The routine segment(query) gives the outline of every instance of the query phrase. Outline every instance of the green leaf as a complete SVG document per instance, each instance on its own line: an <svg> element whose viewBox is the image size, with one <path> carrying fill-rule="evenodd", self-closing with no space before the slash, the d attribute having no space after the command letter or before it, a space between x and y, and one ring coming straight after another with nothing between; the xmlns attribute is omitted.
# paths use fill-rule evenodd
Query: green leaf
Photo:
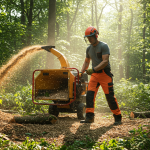
<svg viewBox="0 0 150 150"><path fill-rule="evenodd" d="M4 100L0 99L0 104L2 104L2 101Z"/></svg>
<svg viewBox="0 0 150 150"><path fill-rule="evenodd" d="M33 135L30 133L25 133L26 135L31 136Z"/></svg>

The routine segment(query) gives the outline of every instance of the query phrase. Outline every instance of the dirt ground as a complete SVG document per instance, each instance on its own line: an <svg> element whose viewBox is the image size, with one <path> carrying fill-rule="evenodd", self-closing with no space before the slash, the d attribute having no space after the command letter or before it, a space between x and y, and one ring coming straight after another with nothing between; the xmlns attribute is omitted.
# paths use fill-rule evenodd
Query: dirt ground
<svg viewBox="0 0 150 150"><path fill-rule="evenodd" d="M1 135L5 134L5 137L16 143L19 143L25 140L29 136L34 139L38 141L42 138L46 139L49 143L53 143L55 139L55 143L57 146L65 143L66 142L74 143L74 140L83 140L87 136L96 141L102 142L103 140L107 139L121 137L119 138L128 137L129 135L128 131L132 130L133 128L138 129L139 124L140 125L150 125L150 118L144 119L137 119L131 120L127 117L123 117L123 121L122 119L123 124L122 125L114 126L113 124L114 120L112 116L112 114L101 113L95 112L95 122L91 124L81 124L79 119L78 121L77 116L76 114L67 114L63 113L59 114L57 122L54 124L48 124L44 125L36 124L26 124L8 123L13 117L14 115L0 111L0 135Z"/></svg>

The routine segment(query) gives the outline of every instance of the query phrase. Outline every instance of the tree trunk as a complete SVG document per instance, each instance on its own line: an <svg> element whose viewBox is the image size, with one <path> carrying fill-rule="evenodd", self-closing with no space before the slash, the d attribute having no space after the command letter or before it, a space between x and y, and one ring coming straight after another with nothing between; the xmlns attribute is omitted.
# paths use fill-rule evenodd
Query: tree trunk
<svg viewBox="0 0 150 150"><path fill-rule="evenodd" d="M21 6L21 24L25 25L25 15L24 4L24 0L20 0Z"/></svg>
<svg viewBox="0 0 150 150"><path fill-rule="evenodd" d="M13 119L8 122L10 123L18 123L23 124L21 123L28 124L54 124L57 120L58 119L54 116L49 114L48 115L44 115L30 116L14 116L14 118Z"/></svg>
<svg viewBox="0 0 150 150"><path fill-rule="evenodd" d="M70 19L69 12L67 12L67 41L70 41L70 31L71 33L70 28L70 24L69 26L70 22Z"/></svg>
<svg viewBox="0 0 150 150"><path fill-rule="evenodd" d="M126 59L127 63L126 70L126 79L129 79L130 77L130 65L128 64L130 56L131 55L127 54Z"/></svg>
<svg viewBox="0 0 150 150"><path fill-rule="evenodd" d="M129 32L128 36L129 34L128 39L128 49L130 52L131 46L131 36L132 32L133 18L133 11L134 10L130 9L131 13L131 20L130 25ZM130 75L129 77L130 69L130 64L128 63L130 58L130 56L128 52L126 58L127 62L125 63L127 63L126 70L126 79L129 79Z"/></svg>
<svg viewBox="0 0 150 150"><path fill-rule="evenodd" d="M95 12L96 24L97 30L99 31L98 23L97 12L97 0L95 0Z"/></svg>
<svg viewBox="0 0 150 150"><path fill-rule="evenodd" d="M24 4L24 0L20 0L21 6L21 24L25 25L25 11ZM23 48L26 44L25 35L22 35L21 38Z"/></svg>
<svg viewBox="0 0 150 150"><path fill-rule="evenodd" d="M118 58L120 62L119 65L120 79L124 77L123 72L123 66L121 62L122 60L122 51L121 42L121 38L122 24L122 10L123 12L122 0L120 0L120 8L118 14L119 14L118 29Z"/></svg>
<svg viewBox="0 0 150 150"><path fill-rule="evenodd" d="M145 82L146 71L145 68L145 54L146 50L145 45L145 37L146 29L145 25L146 19L146 11L145 13L146 9L146 3L147 5L146 1L143 5L143 12L144 10L143 16L143 20L144 18L143 23L144 26L143 31L143 56L142 60L143 74L143 82Z"/></svg>
<svg viewBox="0 0 150 150"><path fill-rule="evenodd" d="M32 30L32 26L33 16L33 11L32 13L33 9L33 0L30 0L30 7L28 17L28 22L27 26L28 32L27 44L28 46L31 45L31 42L32 38L31 36L32 32L31 34Z"/></svg>
<svg viewBox="0 0 150 150"><path fill-rule="evenodd" d="M55 45L55 30L56 16L56 0L49 0L49 10L48 25L48 43L47 41L48 45L56 46Z"/></svg>
<svg viewBox="0 0 150 150"><path fill-rule="evenodd" d="M92 11L91 9L92 13L91 11L92 17L91 15L92 22L92 26L94 26L94 21L93 17L94 19L93 10L93 2L92 5Z"/></svg>
<svg viewBox="0 0 150 150"><path fill-rule="evenodd" d="M103 7L102 6L101 12L98 18L97 11L97 0L95 0L95 10L96 24L98 32L99 30L99 23L102 16L103 11L107 4L107 0L106 3Z"/></svg>
<svg viewBox="0 0 150 150"><path fill-rule="evenodd" d="M55 31L56 15L56 0L49 0L49 9L48 24L48 39L47 44L53 46L55 46ZM47 52L46 68L47 69L51 69L55 68L54 63L54 55L50 54L52 53Z"/></svg>
<svg viewBox="0 0 150 150"><path fill-rule="evenodd" d="M77 5L75 13L73 18L70 24L70 19L69 12L67 12L67 33L68 31L67 41L70 41L71 32L71 28L76 18L76 16L77 14L80 1L81 0L78 0L77 3Z"/></svg>
<svg viewBox="0 0 150 150"><path fill-rule="evenodd" d="M130 118L150 118L150 111L145 111L147 112L131 112L130 114Z"/></svg>
<svg viewBox="0 0 150 150"><path fill-rule="evenodd" d="M33 9L33 0L30 0L30 6L28 11L27 9L27 15L26 13L28 21L27 28L27 41L23 43L25 44L22 46L29 46L31 45L32 35L31 37L32 33L31 34L32 30L32 26L33 16L33 11L32 13ZM20 79L23 85L26 85L27 83L27 79L31 84L31 62L29 59L27 62L26 60L25 66L22 68L21 75ZM20 15L23 15L21 19L22 23L26 23L23 21L25 21L24 12L24 2L23 0L19 1L21 2L21 6L23 10L22 9L22 14ZM24 35L22 38L24 39L22 39L24 42L25 38Z"/></svg>
<svg viewBox="0 0 150 150"><path fill-rule="evenodd" d="M59 26L58 22L56 22L56 26L57 38L59 37Z"/></svg>

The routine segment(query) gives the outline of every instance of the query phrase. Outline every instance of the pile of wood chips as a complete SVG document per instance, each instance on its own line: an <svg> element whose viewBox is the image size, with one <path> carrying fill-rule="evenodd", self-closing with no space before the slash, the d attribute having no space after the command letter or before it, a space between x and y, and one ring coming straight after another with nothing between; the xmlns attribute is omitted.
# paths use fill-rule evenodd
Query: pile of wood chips
<svg viewBox="0 0 150 150"><path fill-rule="evenodd" d="M57 92L54 92L50 94L49 93L49 98L52 99L68 99L68 96L69 92L67 88L62 90L61 89L56 91Z"/></svg>
<svg viewBox="0 0 150 150"><path fill-rule="evenodd" d="M74 140L82 140L86 138L86 136L87 136L96 141L102 142L106 139L116 138L119 137L119 138L128 137L129 135L128 131L135 129L138 129L139 125L149 125L150 127L150 118L144 119L136 119L130 120L127 116L127 118L123 117L123 123L122 125L114 126L113 124L114 120L112 116L112 114L101 113L95 112L95 122L91 124L81 124L79 119L78 121L77 116L77 115L73 113L73 114L60 113L57 122L54 124L42 124L44 125L36 124L25 124L9 123L9 122L14 116L14 115L0 111L0 136L4 134L9 139L14 142L18 143L23 141L28 137L32 138L38 141L41 139L39 138L45 138L49 143L53 143L55 139L57 147L59 145L65 144L63 143L68 142L74 143Z"/></svg>

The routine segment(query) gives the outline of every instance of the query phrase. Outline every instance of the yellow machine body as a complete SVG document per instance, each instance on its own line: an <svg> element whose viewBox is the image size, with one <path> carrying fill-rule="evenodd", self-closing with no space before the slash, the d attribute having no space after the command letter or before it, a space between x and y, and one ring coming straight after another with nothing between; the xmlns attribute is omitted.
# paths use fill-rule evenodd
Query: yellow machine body
<svg viewBox="0 0 150 150"><path fill-rule="evenodd" d="M66 68L70 67L66 57L60 52L57 50L53 48L52 49L51 47L50 52L56 56L59 60L61 65L61 68Z"/></svg>
<svg viewBox="0 0 150 150"><path fill-rule="evenodd" d="M77 75L77 70L76 72L75 70L76 74L74 74L72 69L69 68L69 64L65 56L61 53L52 47L48 46L46 46L42 48L53 54L59 59L61 66L61 68L59 69L50 69L36 70L40 72L39 73L35 79L33 78L34 81L32 82L34 83L33 88L34 94L34 99L39 100L52 100L54 104L64 104L69 103L69 102L74 100L74 94L81 95L86 95L87 85L83 83L82 88L81 87L76 90L74 90L75 78L76 80L75 76ZM65 108L70 109L70 105L57 105L57 108ZM76 93L73 92L75 91Z"/></svg>

